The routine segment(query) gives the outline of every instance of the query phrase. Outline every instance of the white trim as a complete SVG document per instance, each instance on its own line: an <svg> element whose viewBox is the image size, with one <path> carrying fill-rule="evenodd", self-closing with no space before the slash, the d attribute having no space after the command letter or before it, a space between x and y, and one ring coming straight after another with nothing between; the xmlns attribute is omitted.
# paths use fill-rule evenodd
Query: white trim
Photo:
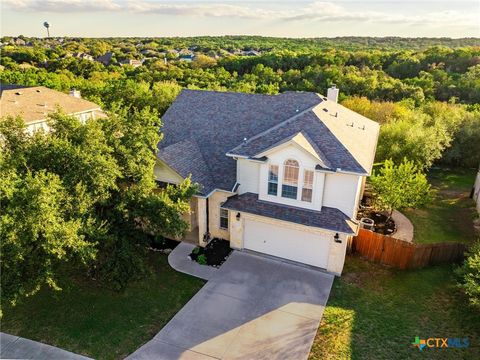
<svg viewBox="0 0 480 360"><path fill-rule="evenodd" d="M199 198L203 198L205 199L211 196L215 191L219 191L224 192L231 194L235 194L234 192L227 190L216 188L211 191L211 192L206 195L200 195L196 194L193 196L197 196Z"/></svg>
<svg viewBox="0 0 480 360"><path fill-rule="evenodd" d="M341 173L349 175L356 175L365 176L369 176L369 174L364 172L357 172L342 170L341 168L337 168L336 171L337 173Z"/></svg>
<svg viewBox="0 0 480 360"><path fill-rule="evenodd" d="M236 158L251 159L249 158L251 157L242 155L234 154L227 152L225 155L228 157Z"/></svg>

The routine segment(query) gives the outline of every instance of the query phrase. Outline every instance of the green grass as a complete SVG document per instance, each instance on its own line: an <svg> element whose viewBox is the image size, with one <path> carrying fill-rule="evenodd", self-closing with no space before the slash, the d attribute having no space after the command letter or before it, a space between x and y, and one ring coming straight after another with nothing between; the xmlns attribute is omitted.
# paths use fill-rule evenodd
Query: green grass
<svg viewBox="0 0 480 360"><path fill-rule="evenodd" d="M2 331L30 339L39 341L98 359L121 359L152 338L195 293L203 286L204 282L193 277L176 272L168 265L166 255L152 253L151 260L155 270L151 275L141 281L132 284L122 293L113 292L86 282L72 284L60 292L45 289L13 308L4 309L4 316L2 320Z"/></svg>
<svg viewBox="0 0 480 360"><path fill-rule="evenodd" d="M430 171L429 179L435 192L434 198L431 204L421 209L408 209L403 212L412 222L414 226L414 242L419 243L456 242L460 242L471 243L475 238L475 234L473 224L473 219L476 215L473 200L469 198L470 192L474 182L475 176L475 170L466 171L458 169L454 170L440 169Z"/></svg>
<svg viewBox="0 0 480 360"><path fill-rule="evenodd" d="M467 306L467 302L456 288L451 266L440 266L414 271L399 271L388 269L355 257L348 257L343 277L335 279L332 292L310 354L309 360L336 359L480 359L480 314L475 312ZM469 337L471 344L468 349L425 349L421 352L411 345L416 335L421 338L436 337Z"/></svg>

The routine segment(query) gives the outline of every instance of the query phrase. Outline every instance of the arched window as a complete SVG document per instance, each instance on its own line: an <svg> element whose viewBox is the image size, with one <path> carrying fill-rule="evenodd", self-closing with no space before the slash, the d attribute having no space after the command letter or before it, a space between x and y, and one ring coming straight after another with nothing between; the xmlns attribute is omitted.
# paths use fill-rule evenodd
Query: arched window
<svg viewBox="0 0 480 360"><path fill-rule="evenodd" d="M299 168L299 163L295 160L289 159L284 162L284 168L282 190L282 197L293 199L297 199L298 184Z"/></svg>

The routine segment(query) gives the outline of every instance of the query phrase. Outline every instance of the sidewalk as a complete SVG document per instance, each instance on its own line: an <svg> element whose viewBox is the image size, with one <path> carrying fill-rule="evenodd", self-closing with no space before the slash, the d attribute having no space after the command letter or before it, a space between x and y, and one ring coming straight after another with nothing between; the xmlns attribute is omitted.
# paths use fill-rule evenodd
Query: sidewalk
<svg viewBox="0 0 480 360"><path fill-rule="evenodd" d="M396 225L396 232L392 234L392 237L398 239L403 240L409 242L413 242L414 233L414 229L413 225L409 219L405 215L398 211L394 209L392 216L392 218Z"/></svg>
<svg viewBox="0 0 480 360"><path fill-rule="evenodd" d="M168 262L171 267L177 271L200 278L204 280L209 280L217 273L218 269L214 267L205 265L201 265L194 261L191 261L188 256L196 246L192 244L184 242L182 242L168 255Z"/></svg>
<svg viewBox="0 0 480 360"><path fill-rule="evenodd" d="M24 359L47 360L92 360L90 358L83 356L52 346L4 333L0 331L0 359Z"/></svg>

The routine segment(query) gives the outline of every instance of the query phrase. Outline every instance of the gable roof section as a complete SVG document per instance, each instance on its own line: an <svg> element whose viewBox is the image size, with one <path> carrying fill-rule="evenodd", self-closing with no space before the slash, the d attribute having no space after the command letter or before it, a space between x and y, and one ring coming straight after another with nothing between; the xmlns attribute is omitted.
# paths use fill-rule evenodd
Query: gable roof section
<svg viewBox="0 0 480 360"><path fill-rule="evenodd" d="M298 116L285 122L279 126L268 131L258 137L253 138L239 146L229 152L230 155L253 157L264 152L266 150L274 147L281 143L283 139L292 138L299 133L305 134L305 137L311 145L321 157L323 164L319 164L324 168L333 170L340 169L350 172L361 173L367 173L367 170L363 168L355 158L344 145L315 113L312 109ZM357 137L356 141L360 142Z"/></svg>
<svg viewBox="0 0 480 360"><path fill-rule="evenodd" d="M203 190L214 189L215 185L209 168L203 157L201 152L195 141L190 139L170 145L162 149L162 154L161 159L172 167L178 174L184 178L186 178L191 175L192 181L201 185L200 193L203 193Z"/></svg>
<svg viewBox="0 0 480 360"><path fill-rule="evenodd" d="M216 188L230 191L236 183L236 161L224 155L243 141L282 123L286 120L322 102L322 98L314 93L289 92L272 96L267 95L195 90L183 90L172 105L162 117L164 138L158 145L158 157L164 161L183 176L186 169L192 174L192 179L200 183L203 187L202 194L206 195ZM200 155L191 156L178 150L188 147L189 154L193 155L193 148L182 143L186 140L194 145ZM173 149L169 147L177 144ZM197 162L201 158L200 166ZM198 179L204 179L204 183Z"/></svg>

